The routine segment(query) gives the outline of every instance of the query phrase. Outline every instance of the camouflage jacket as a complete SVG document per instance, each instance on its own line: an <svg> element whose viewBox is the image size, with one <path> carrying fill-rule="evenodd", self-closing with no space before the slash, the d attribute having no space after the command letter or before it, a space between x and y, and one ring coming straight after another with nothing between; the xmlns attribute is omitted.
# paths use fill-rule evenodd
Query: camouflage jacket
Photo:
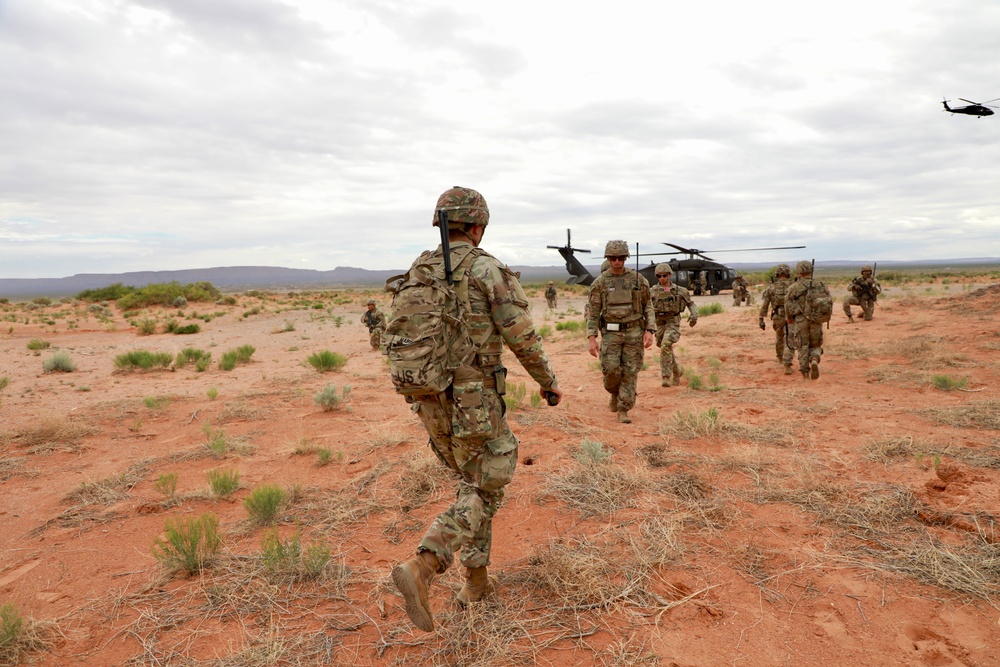
<svg viewBox="0 0 1000 667"><path fill-rule="evenodd" d="M679 319L680 314L687 308L690 313L690 319L697 320L698 312L688 290L683 287L672 285L669 290L665 290L661 285L657 284L651 288L651 298L657 327L664 326L673 318Z"/></svg>
<svg viewBox="0 0 1000 667"><path fill-rule="evenodd" d="M557 292L555 287L554 286L550 286L546 289L545 293L545 297L548 298L556 297L557 296Z"/></svg>
<svg viewBox="0 0 1000 667"><path fill-rule="evenodd" d="M626 268L622 275L616 276L609 271L604 272L592 282L588 304L587 336L598 336L606 323L632 324L637 323L649 330L655 329L655 319L648 280L633 270Z"/></svg>
<svg viewBox="0 0 1000 667"><path fill-rule="evenodd" d="M548 360L528 310L528 301L515 273L487 252L477 249L473 257L456 270L453 276L458 294L467 307L468 327L478 351L477 358L482 369L499 365L505 342L531 377L544 389L550 389L556 382L556 378ZM453 262L466 253L471 244L467 242L455 242L450 244ZM435 252L439 257L442 251L439 245Z"/></svg>
<svg viewBox="0 0 1000 667"><path fill-rule="evenodd" d="M745 290L749 287L746 279L742 277L734 278L732 285L734 289L738 287Z"/></svg>
<svg viewBox="0 0 1000 667"><path fill-rule="evenodd" d="M761 306L759 310L759 318L762 319L766 317L770 308L771 310L771 318L776 319L785 320L784 308L786 295L792 280L784 278L777 278L763 291Z"/></svg>
<svg viewBox="0 0 1000 667"><path fill-rule="evenodd" d="M377 309L371 311L367 310L361 315L361 322L367 326L370 333L376 329L384 330L386 325L386 319L383 313Z"/></svg>
<svg viewBox="0 0 1000 667"><path fill-rule="evenodd" d="M881 291L880 285L876 279L872 277L865 278L863 277L855 277L852 281L850 288L851 293L856 297L877 300L877 296Z"/></svg>

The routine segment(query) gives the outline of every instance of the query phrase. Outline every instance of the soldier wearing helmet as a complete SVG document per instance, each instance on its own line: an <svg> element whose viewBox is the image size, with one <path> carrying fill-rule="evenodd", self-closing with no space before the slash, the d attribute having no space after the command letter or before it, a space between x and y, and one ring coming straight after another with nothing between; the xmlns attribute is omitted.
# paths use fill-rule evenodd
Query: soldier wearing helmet
<svg viewBox="0 0 1000 667"><path fill-rule="evenodd" d="M610 268L595 279L590 288L587 330L590 355L600 358L605 390L610 394L609 407L621 423L632 423L628 413L635 405L637 377L642 365L645 348L651 347L654 341L655 321L648 281L642 276L624 265L630 254L627 243L621 239L607 242L605 253Z"/></svg>
<svg viewBox="0 0 1000 667"><path fill-rule="evenodd" d="M682 372L673 352L673 346L681 337L680 320L685 308L689 311L688 324L693 327L697 323L698 313L688 290L683 287L671 284L672 271L669 263L660 263L654 268L658 283L651 288L651 296L656 324L655 340L660 349L661 386L667 387L679 384Z"/></svg>
<svg viewBox="0 0 1000 667"><path fill-rule="evenodd" d="M545 294L546 299L548 308L553 309L557 308L557 292L553 281L549 281Z"/></svg>
<svg viewBox="0 0 1000 667"><path fill-rule="evenodd" d="M367 309L361 317L361 322L367 326L369 331L372 350L379 350L381 338L386 326L386 320L385 315L378 309L375 299L368 299L367 304Z"/></svg>
<svg viewBox="0 0 1000 667"><path fill-rule="evenodd" d="M456 551L465 570L465 584L457 594L458 603L466 605L493 593L497 585L496 578L488 575L492 537L492 522L512 478L518 456L518 442L505 419L504 380L506 373L501 357L504 342L539 386L539 392L552 403L563 397L528 310L528 300L514 272L479 247L489 221L489 210L480 192L456 186L443 193L438 200L433 225L439 226L439 212L446 213L454 288L468 314L466 323L475 351L471 365L464 365L455 370L453 383L444 392L428 397L412 397L413 409L427 431L432 452L459 478L455 502L432 522L418 546L416 556L392 568L392 579L404 597L407 616L420 629L428 633L435 627L429 599L431 581L453 563ZM414 262L414 267L434 266L439 280L445 277L442 246L424 253Z"/></svg>
<svg viewBox="0 0 1000 667"><path fill-rule="evenodd" d="M796 264L797 280L788 287L785 298L785 317L789 332L790 345L798 351L799 369L804 378L819 379L819 365L823 351L823 322L829 322L832 305L832 300L828 288L820 281L813 278L812 262L803 260ZM825 306L821 313L816 310L821 305Z"/></svg>
<svg viewBox="0 0 1000 667"><path fill-rule="evenodd" d="M843 300L843 309L850 323L854 322L851 309L852 305L861 307L865 322L872 320L874 310L878 296L881 292L881 287L878 281L874 278L872 266L864 265L861 269L861 276L853 279L849 287L850 295Z"/></svg>
<svg viewBox="0 0 1000 667"><path fill-rule="evenodd" d="M748 288L749 286L746 280L738 271L732 283L733 295L733 306L740 307L745 301L749 306L751 297Z"/></svg>
<svg viewBox="0 0 1000 667"><path fill-rule="evenodd" d="M775 267L773 281L763 292L758 324L761 330L766 330L764 319L769 314L775 335L775 351L777 361L784 366L784 373L788 375L792 374L792 350L787 343L787 337L788 327L785 315L785 302L786 294L791 283L791 268L786 264L780 264Z"/></svg>

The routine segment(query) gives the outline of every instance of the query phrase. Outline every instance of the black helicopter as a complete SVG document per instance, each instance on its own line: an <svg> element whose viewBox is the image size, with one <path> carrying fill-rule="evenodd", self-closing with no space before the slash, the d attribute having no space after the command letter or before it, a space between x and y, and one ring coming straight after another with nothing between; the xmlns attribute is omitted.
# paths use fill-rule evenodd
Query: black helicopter
<svg viewBox="0 0 1000 667"><path fill-rule="evenodd" d="M958 98L962 101L970 103L966 106L950 107L947 100L943 100L944 110L948 111L953 114L960 114L973 115L978 117L994 115L994 111L991 109L1000 108L987 103L1000 100L1000 98L996 98L983 103L975 102L962 98Z"/></svg>
<svg viewBox="0 0 1000 667"><path fill-rule="evenodd" d="M673 283L691 290L696 295L707 293L718 295L721 290L732 288L732 283L737 274L735 270L708 257L703 253L710 252L731 252L805 248L805 246L793 246L721 250L702 250L687 248L670 243L662 244L675 248L677 252L651 253L640 253L638 257L646 257L670 255L689 255L686 259L671 258L667 263L671 266ZM546 246L558 251L565 261L567 270L571 275L566 284L590 285L596 278L575 258L574 253L581 252L589 253L590 250L573 248L571 244L571 232L567 228L567 242L565 246ZM657 262L651 261L648 265L638 270L652 286L656 284L655 269Z"/></svg>

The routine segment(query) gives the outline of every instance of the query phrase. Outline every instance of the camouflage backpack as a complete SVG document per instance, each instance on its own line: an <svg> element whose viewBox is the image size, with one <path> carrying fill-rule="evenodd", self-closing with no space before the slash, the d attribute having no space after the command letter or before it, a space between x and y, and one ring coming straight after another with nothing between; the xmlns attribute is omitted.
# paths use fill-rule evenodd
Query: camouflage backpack
<svg viewBox="0 0 1000 667"><path fill-rule="evenodd" d="M454 284L449 284L445 278L443 257L429 251L422 254L402 277L396 276L386 281L387 288L394 292L391 307L391 316L382 335L388 360L391 378L396 392L406 397L428 397L444 391L452 384L455 370L462 365L471 364L477 351L465 319L468 308L459 295L460 282L467 279L465 270L470 258L478 255L474 247L460 254L452 254Z"/></svg>
<svg viewBox="0 0 1000 667"><path fill-rule="evenodd" d="M803 305L803 313L807 320L814 322L825 323L831 320L833 309L833 300L830 292L823 282L810 279L804 294Z"/></svg>

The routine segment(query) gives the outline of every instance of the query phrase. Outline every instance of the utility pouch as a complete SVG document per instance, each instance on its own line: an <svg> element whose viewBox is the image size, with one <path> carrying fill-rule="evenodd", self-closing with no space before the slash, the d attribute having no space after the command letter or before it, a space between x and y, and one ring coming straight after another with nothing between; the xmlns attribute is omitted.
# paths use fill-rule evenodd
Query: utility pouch
<svg viewBox="0 0 1000 667"><path fill-rule="evenodd" d="M507 370L504 366L499 366L494 369L494 376L496 384L496 391L499 396L504 396L506 392L505 377L506 379Z"/></svg>

